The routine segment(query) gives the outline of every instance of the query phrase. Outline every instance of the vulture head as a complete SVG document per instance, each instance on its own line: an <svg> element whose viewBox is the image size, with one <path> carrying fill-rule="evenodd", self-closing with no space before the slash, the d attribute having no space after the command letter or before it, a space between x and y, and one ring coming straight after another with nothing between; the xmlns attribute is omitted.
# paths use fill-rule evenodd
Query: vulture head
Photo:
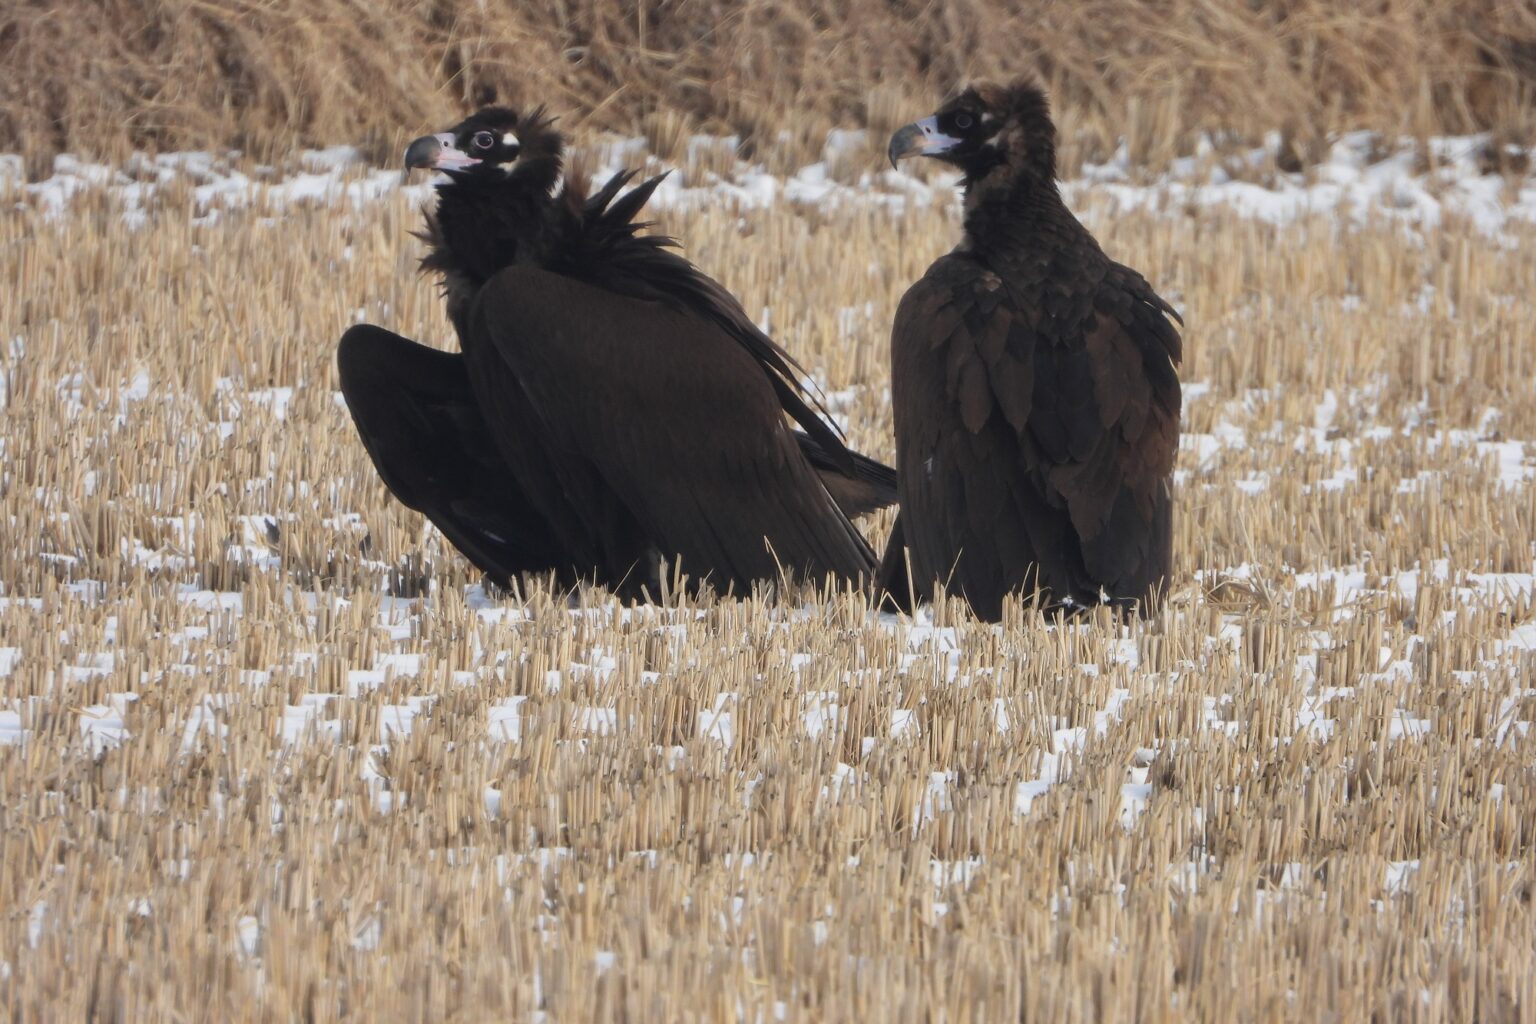
<svg viewBox="0 0 1536 1024"><path fill-rule="evenodd" d="M891 137L888 153L894 167L901 158L920 154L950 163L962 171L967 189L999 175L1009 180L1025 175L1048 182L1054 180L1056 135L1045 94L1033 78L1026 75L1006 85L985 81L973 82L948 99L933 115L904 126Z"/></svg>
<svg viewBox="0 0 1536 1024"><path fill-rule="evenodd" d="M447 131L416 138L407 148L404 160L406 172L418 168L445 171L456 184L480 183L501 185L512 179L547 192L559 179L564 141L542 106L522 115L510 108L494 106L481 109Z"/></svg>

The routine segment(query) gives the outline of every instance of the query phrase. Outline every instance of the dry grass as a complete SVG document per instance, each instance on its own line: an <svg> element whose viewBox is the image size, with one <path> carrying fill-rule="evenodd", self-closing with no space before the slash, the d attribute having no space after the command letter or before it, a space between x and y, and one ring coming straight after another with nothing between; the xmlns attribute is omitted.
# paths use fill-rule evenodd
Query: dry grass
<svg viewBox="0 0 1536 1024"><path fill-rule="evenodd" d="M27 735L0 748L0 1011L12 1019L491 1020L774 1020L1529 1020L1536 1004L1536 758L1532 595L1516 578L1472 574L1532 571L1536 492L1530 480L1502 486L1493 443L1536 439L1536 331L1528 314L1536 236L1506 250L1453 223L1416 245L1385 229L1272 228L1214 213L1089 219L1187 313L1188 447L1181 460L1176 593L1166 615L1148 624L1050 628L1022 610L997 631L940 607L937 631L875 621L857 598L680 604L622 614L592 593L574 611L542 589L493 608L466 602L467 566L384 493L334 394L333 343L355 312L420 338L446 339L439 301L414 271L416 211L399 198L363 208L233 212L196 224L173 198L136 234L97 195L56 223L22 211L0 219L4 372L0 649L0 710ZM663 218L754 309L769 304L780 338L825 376L865 448L890 455L884 334L898 293L954 235L947 209L795 211L717 208ZM294 387L282 417L261 388ZM872 306L845 331L832 310Z"/></svg>
<svg viewBox="0 0 1536 1024"><path fill-rule="evenodd" d="M798 166L814 156L828 127L863 124L886 130L928 109L959 77L1038 68L1065 116L1068 161L1108 153L1124 135L1137 159L1159 161L1190 150L1200 131L1251 139L1276 128L1289 133L1291 159L1315 158L1327 132L1359 127L1419 135L1487 130L1528 140L1536 123L1536 9L1511 0L1382 0L1365 10L1348 0L1291 0L1253 5L1207 0L1047 2L1043 0L676 2L472 0L336 0L267 4L241 0L15 0L0 13L0 152L23 151L39 173L55 151L115 156L127 148L241 148L264 157L295 145L365 144L380 158L429 126L442 126L494 93L523 102L546 101L580 127L663 134L700 128L739 136L752 153Z"/></svg>

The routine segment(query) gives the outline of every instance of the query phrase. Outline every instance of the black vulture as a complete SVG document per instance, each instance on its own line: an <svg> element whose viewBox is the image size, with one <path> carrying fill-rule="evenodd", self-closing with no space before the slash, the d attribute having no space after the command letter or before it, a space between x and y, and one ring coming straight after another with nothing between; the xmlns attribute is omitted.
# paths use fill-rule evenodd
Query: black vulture
<svg viewBox="0 0 1536 1024"><path fill-rule="evenodd" d="M366 324L345 333L338 355L342 390L362 438L385 483L402 502L425 513L476 566L502 586L519 573L553 571L564 584L587 579L632 597L655 596L665 565L675 560L693 581L736 593L786 572L812 580L873 578L877 560L849 519L895 502L895 471L849 450L819 402L803 387L799 365L752 323L733 296L634 219L662 179L660 175L619 194L634 176L621 171L594 193L562 171L564 141L543 111L481 110L449 131L415 140L406 151L406 167L445 171L427 227L425 269L439 274L462 353L443 353Z"/></svg>
<svg viewBox="0 0 1536 1024"><path fill-rule="evenodd" d="M1107 602L1149 611L1166 585L1171 563L1171 475L1179 440L1181 338L1169 317L1182 321L1140 274L1110 259L1062 201L1056 181L1055 134L1045 94L1029 77L1007 86L980 82L960 91L933 115L901 128L889 141L890 160L921 154L952 164L962 172L964 236L904 294L892 328L892 396L901 510L882 564L880 583L899 605L930 598L936 582L966 599L979 618L997 621L1007 593L1038 594L1044 606L1067 610Z"/></svg>

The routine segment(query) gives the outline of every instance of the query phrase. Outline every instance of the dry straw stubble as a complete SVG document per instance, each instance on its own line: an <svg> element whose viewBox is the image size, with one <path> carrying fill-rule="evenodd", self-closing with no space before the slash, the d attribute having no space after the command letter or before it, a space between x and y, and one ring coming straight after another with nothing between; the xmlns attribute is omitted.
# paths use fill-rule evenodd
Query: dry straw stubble
<svg viewBox="0 0 1536 1024"><path fill-rule="evenodd" d="M230 1019L506 1019L544 1010L559 1019L1322 1019L1514 1020L1535 1004L1533 697L1531 565L1536 487L1499 459L1536 436L1536 338L1522 297L1536 272L1529 228L1505 248L1455 222L1408 243L1397 228L1271 227L1218 212L1118 214L1089 202L1088 222L1188 314L1188 416L1179 476L1178 579L1167 615L1129 628L1103 619L1054 630L1024 609L995 631L940 606L934 630L875 621L857 598L708 602L622 612L592 593L575 608L535 585L522 599L485 606L464 563L384 492L335 397L334 340L357 315L446 344L440 301L414 271L416 212L407 201L231 211L203 220L172 198L137 232L94 191L57 222L23 209L0 222L0 271L21 286L3 316L6 547L0 555L0 735L0 1007L14 1018L205 1015ZM669 212L662 220L823 378L864 450L891 455L884 331L901 290L955 235L952 209L782 206Z"/></svg>

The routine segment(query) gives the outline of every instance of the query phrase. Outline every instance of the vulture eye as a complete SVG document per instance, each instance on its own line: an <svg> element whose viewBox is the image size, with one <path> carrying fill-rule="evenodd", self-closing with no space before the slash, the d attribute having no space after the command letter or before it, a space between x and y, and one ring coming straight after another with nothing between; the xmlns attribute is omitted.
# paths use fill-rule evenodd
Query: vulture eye
<svg viewBox="0 0 1536 1024"><path fill-rule="evenodd" d="M969 112L961 111L954 115L953 122L956 128L962 130L966 130L972 127L975 122L974 118Z"/></svg>
<svg viewBox="0 0 1536 1024"><path fill-rule="evenodd" d="M476 133L472 138L472 144L475 149L482 150L488 150L494 147L496 141L493 132L483 130Z"/></svg>

